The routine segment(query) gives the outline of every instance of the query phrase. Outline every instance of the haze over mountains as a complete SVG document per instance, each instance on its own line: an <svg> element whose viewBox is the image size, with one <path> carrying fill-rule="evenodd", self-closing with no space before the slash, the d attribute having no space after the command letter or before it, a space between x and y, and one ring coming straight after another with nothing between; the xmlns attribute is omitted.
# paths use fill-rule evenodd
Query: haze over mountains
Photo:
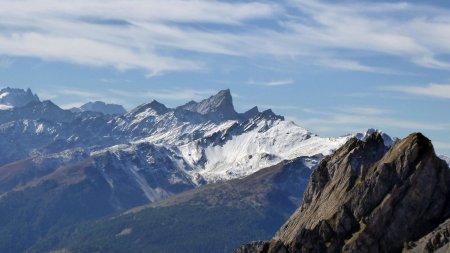
<svg viewBox="0 0 450 253"><path fill-rule="evenodd" d="M116 107L103 103L92 103L79 110L63 110L50 101L42 101L29 90L7 88L0 91L4 107L0 112L0 252L42 252L59 249L75 252L122 252L127 248L137 252L205 252L230 252L240 244L257 239L268 240L300 205L311 174L316 167L325 168L335 151L345 157L345 148L353 144L359 147L353 163L346 160L339 162L355 168L362 164L361 170L376 164L388 151L415 154L414 148L402 150L397 139L377 130L370 129L366 132L333 138L323 138L268 110L260 112L256 106L241 114L235 111L230 90L224 90L199 102L191 101L175 108L169 108L155 100L137 107L125 113ZM434 152L430 151L411 162L416 166L420 159L432 159L438 165L441 160L434 157ZM202 236L210 238L203 241L193 240ZM377 150L370 149L375 138ZM165 234L164 239L157 234Z"/></svg>

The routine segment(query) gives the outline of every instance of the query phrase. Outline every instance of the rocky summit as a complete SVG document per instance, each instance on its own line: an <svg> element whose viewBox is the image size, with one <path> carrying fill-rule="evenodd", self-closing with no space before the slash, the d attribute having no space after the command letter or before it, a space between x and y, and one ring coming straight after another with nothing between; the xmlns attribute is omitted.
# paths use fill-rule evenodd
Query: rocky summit
<svg viewBox="0 0 450 253"><path fill-rule="evenodd" d="M398 141L388 150L384 147L382 134L375 132L364 141L351 139L333 155L324 158L313 173L309 184L305 192L302 205L281 228L270 242L256 242L241 246L235 253L248 253L345 252L448 252L448 219L450 215L450 171L448 165L441 159L437 157L430 141L420 133L415 133L402 140Z"/></svg>

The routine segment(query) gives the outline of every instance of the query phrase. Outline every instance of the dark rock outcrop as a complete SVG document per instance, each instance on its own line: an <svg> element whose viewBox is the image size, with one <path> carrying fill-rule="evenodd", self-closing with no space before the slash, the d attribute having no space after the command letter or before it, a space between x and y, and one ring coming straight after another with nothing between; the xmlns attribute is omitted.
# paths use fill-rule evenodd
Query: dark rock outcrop
<svg viewBox="0 0 450 253"><path fill-rule="evenodd" d="M303 204L265 247L245 246L236 252L290 253L299 252L401 252L409 242L415 241L431 232L450 217L450 171L446 163L437 157L430 141L420 133L415 133L396 143L386 152L382 137L379 133L375 133L364 141L352 139L332 155L324 159L313 173L308 187L305 192Z"/></svg>

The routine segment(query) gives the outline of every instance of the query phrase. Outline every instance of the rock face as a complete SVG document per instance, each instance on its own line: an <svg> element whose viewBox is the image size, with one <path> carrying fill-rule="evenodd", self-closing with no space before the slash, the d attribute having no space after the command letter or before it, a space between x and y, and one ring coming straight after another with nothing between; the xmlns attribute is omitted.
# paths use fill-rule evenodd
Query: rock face
<svg viewBox="0 0 450 253"><path fill-rule="evenodd" d="M244 251L254 246L244 247L235 252L269 252L273 253L314 252L401 252L410 241L415 241L429 233L450 217L450 171L446 163L437 157L430 141L420 133L415 133L396 143L388 151L383 144L383 136L375 132L364 141L353 139L348 142L333 155L325 158L311 176L311 180L304 196L304 201L302 205L279 231L271 241L250 251Z"/></svg>

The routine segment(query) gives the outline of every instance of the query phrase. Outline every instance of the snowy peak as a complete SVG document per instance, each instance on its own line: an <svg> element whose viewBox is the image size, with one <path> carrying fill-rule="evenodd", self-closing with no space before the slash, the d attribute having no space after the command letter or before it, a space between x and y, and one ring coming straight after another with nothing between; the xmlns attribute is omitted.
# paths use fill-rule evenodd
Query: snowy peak
<svg viewBox="0 0 450 253"><path fill-rule="evenodd" d="M127 112L122 105L112 104L108 104L104 102L100 101L97 101L93 102L89 102L85 104L78 108L72 108L71 111L76 112L85 112L83 111L99 112L104 114L113 115L121 115L126 113Z"/></svg>
<svg viewBox="0 0 450 253"><path fill-rule="evenodd" d="M212 116L212 118L219 120L236 119L238 115L235 110L233 105L231 93L229 89L228 89L217 92L217 94L199 102L192 101L180 107L180 108L198 113L204 115Z"/></svg>
<svg viewBox="0 0 450 253"><path fill-rule="evenodd" d="M30 103L31 102L38 102L39 100L38 96L32 93L31 89L28 88L27 90L7 87L8 88L1 89L0 92L0 110L5 109L10 109L14 107L21 107L26 105Z"/></svg>

